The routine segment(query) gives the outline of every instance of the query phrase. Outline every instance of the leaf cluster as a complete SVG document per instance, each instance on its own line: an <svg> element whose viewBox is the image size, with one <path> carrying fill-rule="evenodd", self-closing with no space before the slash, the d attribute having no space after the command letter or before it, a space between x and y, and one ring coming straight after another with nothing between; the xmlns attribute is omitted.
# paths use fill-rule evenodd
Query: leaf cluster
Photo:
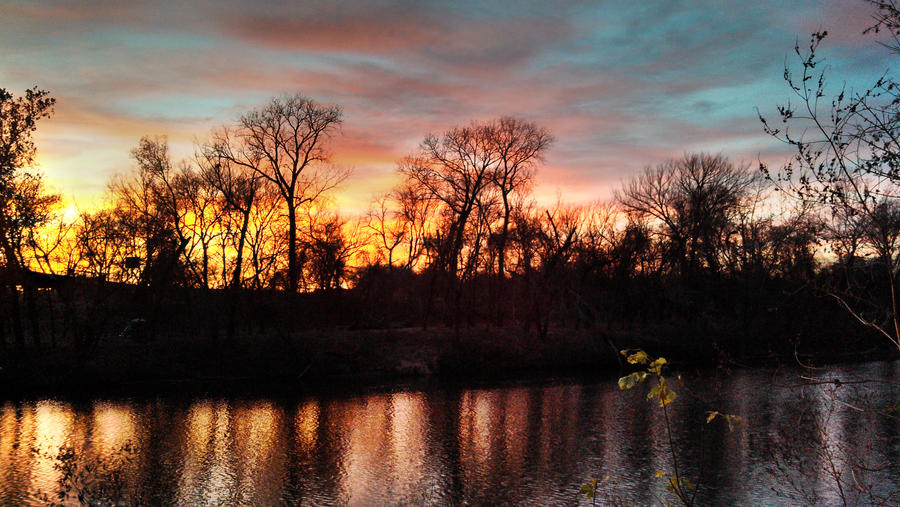
<svg viewBox="0 0 900 507"><path fill-rule="evenodd" d="M662 374L662 370L668 363L666 359L662 357L658 358L653 358L642 350L633 351L625 350L619 351L626 359L629 364L646 366L646 370L634 372L619 379L618 383L620 390L628 390L643 382L651 375L657 377L657 384L650 391L648 395L648 400L658 400L661 407L664 407L676 399L676 393L667 386L666 378Z"/></svg>

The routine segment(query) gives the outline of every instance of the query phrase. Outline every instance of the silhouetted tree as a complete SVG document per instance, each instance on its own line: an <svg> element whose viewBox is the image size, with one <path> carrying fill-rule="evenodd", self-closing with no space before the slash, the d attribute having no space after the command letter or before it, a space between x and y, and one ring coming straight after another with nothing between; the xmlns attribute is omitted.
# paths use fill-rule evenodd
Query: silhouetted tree
<svg viewBox="0 0 900 507"><path fill-rule="evenodd" d="M46 218L46 208L58 199L43 192L40 176L26 171L33 165L36 150L32 136L36 130L38 121L51 115L55 101L48 92L35 88L27 89L24 96L16 98L6 89L0 88L0 243L0 249L6 268L16 270L20 268L20 259L16 247L24 229L38 225Z"/></svg>
<svg viewBox="0 0 900 507"><path fill-rule="evenodd" d="M232 131L228 142L214 143L217 157L254 172L274 185L283 200L288 225L287 252L287 288L292 291L298 290L302 264L299 254L298 229L298 211L300 207L319 198L348 177L348 172L328 165L329 157L324 145L342 123L341 107L321 105L299 94L270 100L267 105L247 113L240 118L238 126Z"/></svg>
<svg viewBox="0 0 900 507"><path fill-rule="evenodd" d="M394 189L391 194L391 198L397 202L397 218L403 225L404 245L406 252L405 268L410 269L418 267L425 251L427 238L433 234L437 219L438 201L431 196L427 188L413 180L407 180Z"/></svg>
<svg viewBox="0 0 900 507"><path fill-rule="evenodd" d="M137 240L143 257L141 280L143 284L166 284L172 277L172 269L176 268L179 259L183 257L188 267L192 267L190 254L186 249L190 241L184 228L187 209L177 189L179 175L170 158L166 137L153 138L144 136L132 152L132 156L137 164L134 172L117 176L109 185L116 213L125 231ZM181 272L179 276L183 281L185 273Z"/></svg>
<svg viewBox="0 0 900 507"><path fill-rule="evenodd" d="M128 269L126 259L138 259L138 249L131 234L113 210L102 209L94 212L82 212L75 227L75 248L77 252L77 264L83 274L93 277L117 281L137 282L139 278L139 267Z"/></svg>
<svg viewBox="0 0 900 507"><path fill-rule="evenodd" d="M195 252L199 249L200 262L191 261L190 265L195 267L194 271L201 287L209 288L219 270L215 269L215 261L214 242L221 242L227 230L226 222L227 203L219 197L223 196L204 172L196 172L190 165L184 164L174 182L175 197L185 209L184 224L179 227L188 241L187 252ZM226 285L229 279L223 276L221 285ZM225 264L225 257L220 261Z"/></svg>
<svg viewBox="0 0 900 507"><path fill-rule="evenodd" d="M253 209L257 202L257 196L261 187L266 184L257 171L232 162L231 155L236 149L230 144L237 142L227 127L213 132L211 140L201 147L198 159L202 177L214 188L218 191L224 206L225 234L227 238L232 238L235 255L234 265L228 283L231 288L238 288L243 284L244 252ZM232 216L236 216L237 228L231 226ZM227 265L223 258L223 270Z"/></svg>
<svg viewBox="0 0 900 507"><path fill-rule="evenodd" d="M378 256L378 261L387 265L389 269L393 269L397 254L395 253L407 240L407 236L410 232L407 221L403 219L401 212L397 210L390 196L383 196L376 200L367 212L366 219L366 229L371 232L371 237L375 242L374 248Z"/></svg>
<svg viewBox="0 0 900 507"><path fill-rule="evenodd" d="M772 124L760 115L765 131L795 148L796 152L791 161L780 169L761 168L765 174L788 194L802 201L821 205L830 212L832 220L842 222L831 227L832 237L846 235L837 242L846 260L857 252L874 254L881 262L887 289L887 303L872 305L868 293L837 287L826 288L857 320L880 332L900 349L900 290L897 278L900 271L900 254L895 235L897 199L900 189L900 87L890 75L883 75L868 88L859 91L842 88L833 95L827 87L826 68L816 52L828 32L814 33L806 49L796 45L794 51L799 59L799 70L786 66L784 76L796 99L791 103L778 106L779 124ZM873 2L879 10L873 30L887 30L896 40L900 19L893 2Z"/></svg>
<svg viewBox="0 0 900 507"><path fill-rule="evenodd" d="M249 285L254 289L273 288L279 285L278 278L278 273L284 273L287 269L283 262L287 251L287 225L282 218L281 196L276 188L272 185L263 185L257 190L256 201L251 210L247 241L250 257ZM285 283L280 284L286 287Z"/></svg>
<svg viewBox="0 0 900 507"><path fill-rule="evenodd" d="M305 267L304 272L310 283L303 284L308 288L323 290L339 289L347 279L350 261L359 246L357 242L359 238L357 231L347 231L348 223L335 213L324 213L320 211L307 209L304 229L301 234L301 241L304 247Z"/></svg>
<svg viewBox="0 0 900 507"><path fill-rule="evenodd" d="M32 136L36 130L38 121L51 115L55 101L48 92L35 88L26 90L25 95L17 98L5 89L0 88L0 254L3 270L10 279L7 283L14 322L14 333L19 347L24 347L24 335L20 318L17 282L21 282L25 291L32 331L32 339L37 347L41 341L34 302L34 288L22 276L25 266L22 257L22 243L29 230L39 227L49 219L52 208L59 200L59 195L46 193L40 175L29 171L33 164L36 151Z"/></svg>
<svg viewBox="0 0 900 507"><path fill-rule="evenodd" d="M672 160L653 168L647 168L642 175L628 183L616 196L627 211L656 220L659 224L659 231L666 238L668 251L664 262L668 263L682 275L695 276L702 268L715 275L720 272L721 255L730 233L733 219L752 180L752 176L745 167L736 166L723 157L704 154L691 154L677 160Z"/></svg>
<svg viewBox="0 0 900 507"><path fill-rule="evenodd" d="M501 222L497 243L497 273L501 278L505 276L506 266L506 248L511 216L514 206L513 200L516 194L522 194L531 188L535 165L542 160L545 152L553 140L549 132L533 123L510 117L504 117L488 125L488 129L499 159L490 177L499 192L502 205Z"/></svg>
<svg viewBox="0 0 900 507"><path fill-rule="evenodd" d="M499 160L499 156L492 141L492 133L488 125L474 124L464 127L456 127L439 136L429 135L422 143L417 153L404 159L400 165L400 171L403 176L427 189L431 197L442 203L446 227L446 238L438 255L438 269L445 270L453 277L457 277L465 242L466 230L482 195L490 187L492 171Z"/></svg>

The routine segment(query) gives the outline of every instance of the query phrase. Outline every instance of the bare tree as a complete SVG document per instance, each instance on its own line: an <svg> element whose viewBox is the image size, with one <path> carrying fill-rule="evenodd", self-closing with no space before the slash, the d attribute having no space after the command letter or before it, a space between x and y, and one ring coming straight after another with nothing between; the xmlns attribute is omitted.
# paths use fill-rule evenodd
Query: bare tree
<svg viewBox="0 0 900 507"><path fill-rule="evenodd" d="M190 165L184 164L175 181L176 196L187 211L184 225L180 227L189 241L188 251L195 251L199 248L200 259L198 268L196 269L200 284L204 288L209 288L211 284L211 276L218 271L213 265L213 243L221 238L225 231L223 227L227 204L220 199L221 194L204 173L195 171ZM228 278L222 280L222 285L228 284Z"/></svg>
<svg viewBox="0 0 900 507"><path fill-rule="evenodd" d="M480 245L469 242L467 247L467 236L479 235L477 225L482 218L484 210L480 208L487 201L485 194L491 191L491 178L499 160L492 130L489 124L474 123L468 126L452 128L440 136L429 134L421 144L418 151L400 162L399 171L409 185L423 188L427 193L428 197L439 204L440 225L426 243L433 251L435 259L431 266L432 271L425 313L425 326L430 314L439 278L445 278L452 292L453 308L451 317L458 332L458 319L461 315L462 281L474 272L472 268L478 256Z"/></svg>
<svg viewBox="0 0 900 507"><path fill-rule="evenodd" d="M286 240L287 232L280 205L281 197L278 191L271 185L263 185L258 190L255 203L251 210L247 235L247 245L250 256L249 260L250 264L249 284L253 289L274 288L276 284L276 274L285 270L283 259L287 250Z"/></svg>
<svg viewBox="0 0 900 507"><path fill-rule="evenodd" d="M464 245L465 233L481 196L490 186L492 174L499 160L489 125L473 124L469 126L452 128L440 136L430 135L423 141L418 152L402 161L400 165L401 174L425 188L433 198L442 203L448 220L447 239L439 255L439 268L456 277Z"/></svg>
<svg viewBox="0 0 900 507"><path fill-rule="evenodd" d="M666 238L670 249L667 259L681 274L694 275L703 267L714 273L718 273L720 269L720 256L733 219L753 179L746 167L735 166L723 157L704 154L691 154L677 160L671 160L653 168L647 168L640 176L629 183L617 194L617 198L627 211L656 220L660 226L660 233Z"/></svg>
<svg viewBox="0 0 900 507"><path fill-rule="evenodd" d="M401 219L400 213L392 207L391 196L381 196L366 213L366 229L371 232L372 237L377 242L374 246L381 262L385 262L390 270L394 268L395 252L407 239L408 230L406 222Z"/></svg>
<svg viewBox="0 0 900 507"><path fill-rule="evenodd" d="M36 225L36 217L26 217L28 210L35 211L49 203L45 200L52 198L44 193L35 194L34 189L42 189L39 176L25 172L33 163L36 150L32 136L36 130L38 121L51 115L55 104L55 99L49 96L49 92L35 88L27 89L24 96L16 98L5 89L0 88L0 251L8 269L17 270L21 267L15 244L15 236L20 236L23 228L31 224ZM28 203L29 198L41 197L44 203Z"/></svg>
<svg viewBox="0 0 900 507"><path fill-rule="evenodd" d="M59 196L46 192L39 174L28 172L33 164L36 149L32 137L36 129L38 121L51 115L55 101L48 92L34 88L26 90L24 96L16 98L5 89L0 88L0 257L3 269L0 273L10 278L7 284L11 301L14 332L18 347L24 347L24 334L19 313L19 299L17 283L21 283L24 289L32 331L32 340L37 347L40 343L39 330L34 302L34 289L23 275L26 268L22 258L22 243L29 230L37 228L49 219L52 209L59 200Z"/></svg>
<svg viewBox="0 0 900 507"><path fill-rule="evenodd" d="M438 201L433 198L425 187L413 181L406 181L392 191L392 197L398 205L397 219L403 223L403 234L406 253L405 268L410 269L418 266L419 262L425 250L426 241L435 225L437 219L436 214Z"/></svg>
<svg viewBox="0 0 900 507"><path fill-rule="evenodd" d="M522 194L530 189L533 178L535 165L543 160L544 153L554 139L549 132L533 123L510 117L504 117L490 124L494 144L498 154L498 163L491 177L499 192L502 204L501 224L498 241L497 273L501 278L505 276L506 266L506 254L511 214L514 207L513 197L517 194Z"/></svg>
<svg viewBox="0 0 900 507"><path fill-rule="evenodd" d="M304 287L319 290L339 289L346 280L351 259L360 246L358 224L354 227L336 213L317 210L306 207L304 211L305 217L301 241L304 245L305 259L304 279L308 280Z"/></svg>
<svg viewBox="0 0 900 507"><path fill-rule="evenodd" d="M235 142L216 144L216 156L233 164L253 171L263 179L272 183L281 196L288 219L288 249L287 288L292 291L297 291L302 266L298 253L298 211L301 206L318 198L344 180L349 173L329 165L329 155L325 147L326 142L342 124L342 112L341 107L322 105L299 94L270 100L265 106L243 115L232 134Z"/></svg>
<svg viewBox="0 0 900 507"><path fill-rule="evenodd" d="M131 235L140 239L143 252L143 267L141 283L167 283L178 259L183 257L187 266L196 273L188 248L190 241L184 226L188 211L178 187L179 170L172 164L166 138L144 136L131 154L137 164L134 173L116 176L109 185L118 217L123 226L131 230Z"/></svg>
<svg viewBox="0 0 900 507"><path fill-rule="evenodd" d="M116 214L110 210L103 209L93 212L82 212L79 217L75 232L75 248L77 252L77 264L82 271L90 276L115 281L128 281L133 283L137 281L137 277L132 277L125 265L127 258L136 258L136 247L130 233Z"/></svg>
<svg viewBox="0 0 900 507"><path fill-rule="evenodd" d="M242 285L243 259L252 212L256 202L260 187L264 184L258 171L234 163L226 155L235 152L230 145L233 138L228 129L224 128L213 133L213 139L206 145L202 146L197 157L202 176L206 182L218 191L225 205L223 211L228 218L232 212L237 214L239 223L236 242L234 266L228 283L231 288L238 288ZM226 264L223 259L223 269Z"/></svg>
<svg viewBox="0 0 900 507"><path fill-rule="evenodd" d="M47 273L56 274L61 268L65 273L74 268L73 244L75 225L74 221L66 218L61 212L52 213L52 217L40 227L30 229L25 240L29 254L29 259L27 263L32 265L34 269Z"/></svg>
<svg viewBox="0 0 900 507"><path fill-rule="evenodd" d="M795 148L795 156L783 167L775 170L763 165L762 170L781 190L801 201L820 205L830 210L832 219L847 223L832 228L832 232L850 234L841 243L852 252L873 252L881 263L887 288L887 303L870 311L858 304L869 294L828 290L831 295L860 322L884 335L895 347L900 348L900 289L897 278L900 273L900 251L895 237L897 199L900 194L900 87L888 74L876 80L869 88L859 91L842 88L833 94L828 90L825 66L816 53L828 32L813 33L808 47L795 46L794 51L799 60L799 72L786 65L784 76L795 97L794 102L778 106L779 124L772 124L760 115L765 131ZM879 10L873 31L884 29L896 38L900 24L900 13L891 2L873 2Z"/></svg>

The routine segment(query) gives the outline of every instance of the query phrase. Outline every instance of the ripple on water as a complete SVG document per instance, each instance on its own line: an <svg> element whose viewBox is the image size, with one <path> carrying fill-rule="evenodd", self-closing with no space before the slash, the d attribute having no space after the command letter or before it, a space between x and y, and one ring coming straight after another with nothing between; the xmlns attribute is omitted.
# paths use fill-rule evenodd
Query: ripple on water
<svg viewBox="0 0 900 507"><path fill-rule="evenodd" d="M52 399L10 402L0 404L0 504L40 503L37 494L82 493L89 499L119 499L129 503L197 505L249 504L386 505L469 503L571 504L579 501L578 490L586 478L600 478L604 494L625 503L652 504L665 486L656 471L671 469L665 428L658 409L638 391L620 392L613 382L544 381L496 388L386 392L361 396L266 399L223 398L132 400L102 400L74 403ZM834 385L799 386L798 372L747 370L717 379L711 376L674 382L680 396L669 412L683 475L690 477L704 471L704 493L711 504L749 504L791 502L804 494L827 503L837 495L819 461L824 448L843 464L858 456L900 462L900 431L894 420L872 419L842 405L853 401L888 409L900 405L896 379L900 363L872 363L864 365L835 367L818 374L824 378L840 378L846 383L834 393ZM703 425L708 409L742 415L747 428L730 433L724 425ZM893 469L868 477L884 491L900 491L900 473ZM814 438L797 438L789 449L783 446L783 431L799 420ZM806 467L785 468L795 450ZM790 481L808 483L807 491L792 491ZM887 382L846 385L855 380L876 378ZM773 489L793 496L774 496Z"/></svg>

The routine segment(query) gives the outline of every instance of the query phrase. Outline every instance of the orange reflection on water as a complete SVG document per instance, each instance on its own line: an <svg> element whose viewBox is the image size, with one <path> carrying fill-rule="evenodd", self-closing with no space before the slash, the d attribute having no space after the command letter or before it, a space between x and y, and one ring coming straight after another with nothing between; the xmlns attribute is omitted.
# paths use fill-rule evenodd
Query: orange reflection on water
<svg viewBox="0 0 900 507"><path fill-rule="evenodd" d="M231 441L231 412L227 403L204 401L195 404L190 408L186 423L186 443L183 455L177 493L178 503L183 505L204 504L220 505L229 503L230 496L234 489L234 466L229 458L232 454Z"/></svg>
<svg viewBox="0 0 900 507"><path fill-rule="evenodd" d="M404 497L410 496L425 487L428 420L428 410L424 394L404 392L390 395L391 415L390 435L392 450L392 489Z"/></svg>
<svg viewBox="0 0 900 507"><path fill-rule="evenodd" d="M314 448L317 442L317 437L319 426L319 403L315 400L311 400L302 404L297 410L294 420L295 431L300 450L305 454L309 454Z"/></svg>
<svg viewBox="0 0 900 507"><path fill-rule="evenodd" d="M467 391L463 393L460 400L459 417L459 435L460 459L464 469L469 470L479 474L485 472L492 454L491 449L492 437L496 428L498 397L494 392L478 390L480 391Z"/></svg>
<svg viewBox="0 0 900 507"><path fill-rule="evenodd" d="M282 421L282 412L273 403L266 401L253 403L250 407L242 407L234 410L233 425L233 453L239 457L234 470L237 491L240 496L235 499L240 504L259 504L268 503L262 495L274 494L272 481L267 480L269 476L277 476L284 467L284 452L275 453L276 449L283 450L283 443L279 444Z"/></svg>
<svg viewBox="0 0 900 507"><path fill-rule="evenodd" d="M230 438L231 415L228 404L224 402L218 402L214 409L211 454L208 459L209 470L205 478L205 487L201 489L206 493L204 500L220 505L226 503L228 495L233 488L234 480L233 471L227 458L231 455Z"/></svg>
<svg viewBox="0 0 900 507"><path fill-rule="evenodd" d="M237 504L269 504L277 501L282 472L286 461L281 429L284 423L282 410L269 401L256 402L249 405L238 404L232 408L230 403L205 401L192 405L186 418L185 443L177 495L179 504L207 504L214 505Z"/></svg>
<svg viewBox="0 0 900 507"><path fill-rule="evenodd" d="M527 388L515 388L509 390L504 397L504 416L502 420L504 441L504 449L508 466L513 470L520 470L524 468L528 445L527 439L528 431L529 397Z"/></svg>
<svg viewBox="0 0 900 507"><path fill-rule="evenodd" d="M213 417L213 406L208 400L192 405L188 411L186 425L186 435L178 491L178 504L190 504L191 494L195 492L196 485L202 482L202 477L208 470L208 456L211 440Z"/></svg>
<svg viewBox="0 0 900 507"><path fill-rule="evenodd" d="M134 420L135 416L133 407L129 404L114 404L106 402L96 402L93 407L93 443L97 452L104 455L119 452L125 444L135 445L135 431L136 425Z"/></svg>
<svg viewBox="0 0 900 507"><path fill-rule="evenodd" d="M49 401L40 401L32 408L23 409L23 417L20 431L22 436L20 446L25 445L27 450L29 445L35 451L33 455L34 461L31 467L31 478L30 485L33 490L48 493L56 490L61 473L55 466L60 451L66 443L72 428L75 416L70 406L66 404Z"/></svg>
<svg viewBox="0 0 900 507"><path fill-rule="evenodd" d="M27 481L23 480L26 473L30 471L31 454L28 445L21 445L20 441L19 424L16 407L11 403L6 403L0 410L0 468L1 480L7 484L20 484Z"/></svg>
<svg viewBox="0 0 900 507"><path fill-rule="evenodd" d="M373 486L384 486L382 478L375 475L379 469L385 455L386 436L389 430L388 412L390 408L386 395L377 395L349 403L343 407L341 420L342 432L347 436L346 453L344 457L344 468L345 472L343 488L347 493L351 502L358 504L365 504L372 494L382 494Z"/></svg>

